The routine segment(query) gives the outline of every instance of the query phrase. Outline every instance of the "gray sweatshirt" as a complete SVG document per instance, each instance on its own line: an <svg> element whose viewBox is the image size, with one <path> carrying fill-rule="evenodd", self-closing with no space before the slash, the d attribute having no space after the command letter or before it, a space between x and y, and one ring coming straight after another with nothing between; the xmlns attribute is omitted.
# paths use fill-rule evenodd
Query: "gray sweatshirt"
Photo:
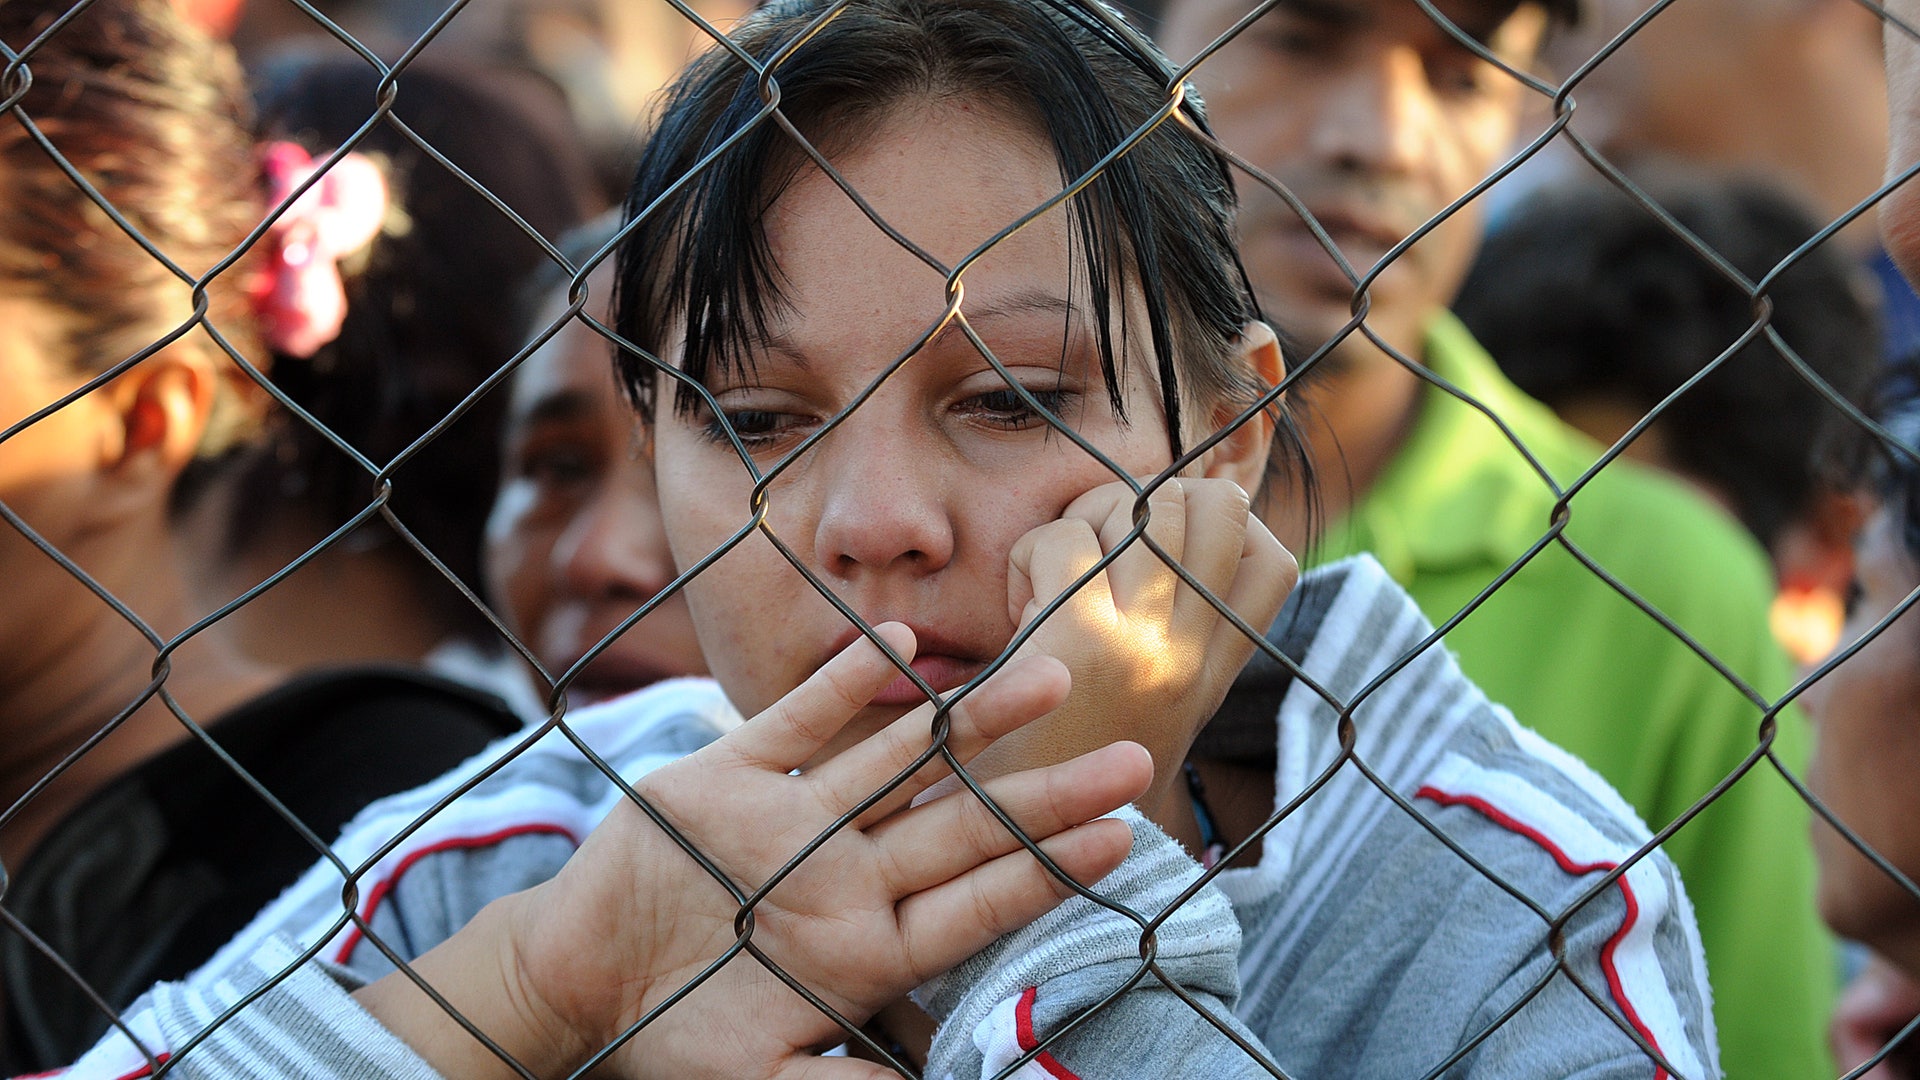
<svg viewBox="0 0 1920 1080"><path fill-rule="evenodd" d="M1658 852L1632 859L1649 834L1601 779L1491 706L1439 646L1407 656L1431 631L1410 599L1364 556L1307 575L1272 637L1305 678L1264 658L1251 665L1201 744L1207 754L1273 764L1278 810L1313 789L1266 837L1260 866L1219 872L1208 883L1178 845L1130 810L1135 851L1097 890L1113 907L1075 899L922 988L915 996L941 1022L927 1074L936 1078L1445 1077L1489 1079L1719 1076L1706 974L1692 914L1672 865ZM344 866L366 869L349 892L332 863L317 865L192 979L156 988L129 1011L128 1032L112 1034L67 1075L122 1080L169 1054L177 1077L433 1077L433 1072L347 995L391 965L342 914L351 902L395 953L412 958L456 931L486 902L549 877L620 796L564 739L548 736L397 842L407 826L501 753L498 748L434 785L370 806L333 848ZM575 715L574 730L629 779L691 750L739 722L712 683L682 679ZM1350 713L1352 754L1342 758L1342 710L1378 681Z"/></svg>

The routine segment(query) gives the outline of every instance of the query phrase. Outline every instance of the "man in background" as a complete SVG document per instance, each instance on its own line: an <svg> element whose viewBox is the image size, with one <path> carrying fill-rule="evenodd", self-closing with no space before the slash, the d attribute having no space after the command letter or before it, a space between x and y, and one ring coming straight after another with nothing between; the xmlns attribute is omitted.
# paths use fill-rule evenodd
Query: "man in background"
<svg viewBox="0 0 1920 1080"><path fill-rule="evenodd" d="M1278 6L1207 59L1193 74L1223 143L1299 197L1362 277L1416 231L1433 226L1370 281L1364 326L1352 330L1356 283L1280 197L1252 179L1243 184L1242 245L1251 279L1269 315L1315 358L1291 398L1319 470L1323 537L1311 561L1372 551L1439 625L1466 613L1445 637L1469 675L1531 727L1590 762L1657 830L1682 817L1735 773L1764 740L1790 768L1804 761L1805 726L1793 718L1775 728L1753 696L1772 702L1788 688L1788 666L1767 632L1770 579L1764 556L1738 524L1674 482L1616 461L1571 496L1564 534L1580 556L1554 538L1561 491L1578 482L1602 452L1512 386L1447 310L1482 236L1478 200L1445 212L1505 161L1519 129L1527 90L1408 0L1293 0ZM1747 1078L1831 1075L1823 1030L1835 980L1830 944L1814 913L1806 807L1763 759L1666 841L1696 904L1716 996L1715 1011L1728 1075ZM1573 22L1572 0L1441 0L1438 10L1502 65L1529 70L1553 25ZM1161 32L1176 63L1205 50L1252 7L1244 0L1173 0ZM1582 555L1619 580L1726 667L1731 679L1582 563ZM1302 507L1274 505L1268 524L1300 551ZM1506 430L1444 388L1456 388L1497 416Z"/></svg>

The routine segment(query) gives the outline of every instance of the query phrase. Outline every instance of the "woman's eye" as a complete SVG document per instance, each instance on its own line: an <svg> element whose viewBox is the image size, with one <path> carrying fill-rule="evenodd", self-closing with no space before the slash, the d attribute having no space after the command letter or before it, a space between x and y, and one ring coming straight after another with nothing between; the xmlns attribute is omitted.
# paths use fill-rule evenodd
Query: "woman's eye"
<svg viewBox="0 0 1920 1080"><path fill-rule="evenodd" d="M1019 430L1045 422L1041 415L1030 406L1022 395L1009 388L986 392L967 399L958 408L993 425L1013 430ZM1028 389L1031 398L1054 415L1059 416L1068 396L1065 391L1057 389Z"/></svg>
<svg viewBox="0 0 1920 1080"><path fill-rule="evenodd" d="M1428 82L1439 94L1457 97L1470 97L1487 90L1491 81L1489 76L1498 70L1473 54L1461 48L1458 53L1439 58L1428 65Z"/></svg>
<svg viewBox="0 0 1920 1080"><path fill-rule="evenodd" d="M704 424L706 436L715 443L729 444L728 427L749 449L769 445L791 431L798 423L798 418L790 414L766 410L740 409L724 411Z"/></svg>
<svg viewBox="0 0 1920 1080"><path fill-rule="evenodd" d="M518 474L544 488L558 488L591 481L599 473L599 463L594 455L579 447L552 447L529 451L522 455Z"/></svg>

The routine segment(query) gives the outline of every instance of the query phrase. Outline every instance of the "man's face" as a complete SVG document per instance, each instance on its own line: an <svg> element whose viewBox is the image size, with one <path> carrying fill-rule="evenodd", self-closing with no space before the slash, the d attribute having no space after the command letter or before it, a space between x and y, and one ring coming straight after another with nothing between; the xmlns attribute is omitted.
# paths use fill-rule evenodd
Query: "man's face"
<svg viewBox="0 0 1920 1080"><path fill-rule="evenodd" d="M1205 61L1193 74L1223 143L1296 193L1362 278L1393 248L1503 163L1512 144L1525 91L1520 83L1458 42L1410 0L1285 0ZM1289 206L1257 181L1244 180L1240 235L1248 269L1268 313L1311 348L1335 334L1350 318L1354 285ZM1372 285L1370 325L1396 347L1416 352L1422 329L1434 309L1449 304L1478 247L1480 224L1477 206L1471 203L1449 217L1391 264ZM1523 70L1531 64L1546 26L1546 13L1538 5L1439 0L1437 9L1507 64ZM1171 56L1182 62L1206 48L1250 9L1250 0L1174 0L1163 33Z"/></svg>
<svg viewBox="0 0 1920 1080"><path fill-rule="evenodd" d="M1572 127L1618 164L1640 158L1672 158L1741 171L1794 170L1796 163L1771 157L1780 139L1756 137L1755 132L1783 122L1777 110L1778 98L1766 90L1778 83L1779 71L1768 68L1771 39L1794 30L1781 18L1797 5L1758 0L1692 0L1665 8L1579 81L1573 93L1578 106ZM1545 52L1545 64L1558 77L1569 77L1652 6L1655 0L1593 0L1575 33L1557 34Z"/></svg>

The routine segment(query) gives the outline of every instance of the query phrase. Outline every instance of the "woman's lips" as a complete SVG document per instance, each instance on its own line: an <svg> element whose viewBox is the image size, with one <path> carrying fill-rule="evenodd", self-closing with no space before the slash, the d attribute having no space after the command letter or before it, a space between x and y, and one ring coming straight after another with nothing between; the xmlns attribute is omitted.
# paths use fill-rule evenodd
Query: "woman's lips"
<svg viewBox="0 0 1920 1080"><path fill-rule="evenodd" d="M986 668L997 651L962 642L927 626L904 623L914 632L917 653L909 665L935 692L943 694L968 682ZM899 675L869 701L876 706L916 706L930 700L920 687L904 675ZM839 655L861 636L857 628L847 627L836 638L827 656ZM870 625L896 620L872 617Z"/></svg>
<svg viewBox="0 0 1920 1080"><path fill-rule="evenodd" d="M915 673L937 692L943 694L968 682L987 666L984 662L951 655L934 653L916 656L909 664ZM919 686L902 674L898 676L870 700L872 705L913 707L930 700Z"/></svg>

